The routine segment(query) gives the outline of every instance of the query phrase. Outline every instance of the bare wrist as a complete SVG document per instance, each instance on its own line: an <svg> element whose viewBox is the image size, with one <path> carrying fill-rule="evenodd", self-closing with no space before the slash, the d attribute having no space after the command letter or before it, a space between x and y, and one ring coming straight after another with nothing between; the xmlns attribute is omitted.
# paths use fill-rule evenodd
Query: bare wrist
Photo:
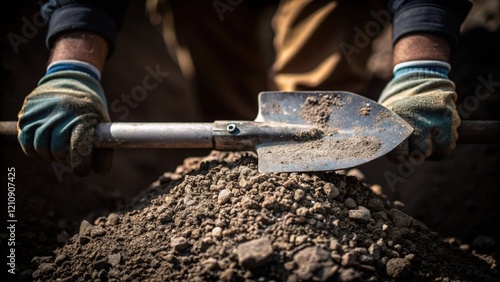
<svg viewBox="0 0 500 282"><path fill-rule="evenodd" d="M446 62L448 62L451 50L448 42L440 36L429 34L410 34L397 41L394 47L393 58L393 65L408 61L417 60L436 60Z"/></svg>
<svg viewBox="0 0 500 282"><path fill-rule="evenodd" d="M63 60L77 60L89 63L94 66L100 71L102 71L108 52L108 46L106 41L101 36L88 32L69 32L61 35L57 40L51 53L51 56L49 60L49 64L56 61Z"/></svg>

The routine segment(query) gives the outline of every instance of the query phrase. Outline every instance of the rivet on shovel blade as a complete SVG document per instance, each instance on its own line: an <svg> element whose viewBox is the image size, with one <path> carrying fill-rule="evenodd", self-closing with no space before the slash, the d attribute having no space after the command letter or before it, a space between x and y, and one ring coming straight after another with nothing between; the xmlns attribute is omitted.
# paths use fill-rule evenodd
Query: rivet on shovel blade
<svg viewBox="0 0 500 282"><path fill-rule="evenodd" d="M226 130L228 131L226 132L233 133L237 130L237 126L235 124L231 123L232 124L228 124Z"/></svg>

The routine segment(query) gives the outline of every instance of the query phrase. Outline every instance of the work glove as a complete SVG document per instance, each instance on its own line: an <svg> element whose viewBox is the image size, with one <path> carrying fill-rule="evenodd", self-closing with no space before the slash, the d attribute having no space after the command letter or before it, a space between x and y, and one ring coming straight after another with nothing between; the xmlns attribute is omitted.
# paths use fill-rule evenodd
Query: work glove
<svg viewBox="0 0 500 282"><path fill-rule="evenodd" d="M69 166L76 174L83 176L88 175L91 169L98 173L110 171L111 166L113 150L101 148L93 148L93 144L97 138L94 133L94 128L97 123L110 121L104 93L99 81L100 72L89 63L71 60L65 60L53 63L48 67L46 75L39 81L38 86L26 97L18 118L18 139L24 152L29 156L39 158L49 162L57 162Z"/></svg>
<svg viewBox="0 0 500 282"><path fill-rule="evenodd" d="M401 163L410 158L417 159L440 159L447 155L455 146L458 136L457 129L460 124L460 119L455 106L457 96L454 83L448 79L449 64L439 61L410 61L395 65L393 79L387 84L379 99L379 103L393 111L407 121L414 129L412 135L387 155L390 160L396 163Z"/></svg>

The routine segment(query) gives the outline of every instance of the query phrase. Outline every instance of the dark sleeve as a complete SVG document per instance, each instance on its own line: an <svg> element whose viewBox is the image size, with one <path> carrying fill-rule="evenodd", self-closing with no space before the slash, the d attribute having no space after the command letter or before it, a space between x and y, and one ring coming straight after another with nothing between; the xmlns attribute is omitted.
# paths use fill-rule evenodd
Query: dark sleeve
<svg viewBox="0 0 500 282"><path fill-rule="evenodd" d="M460 27L472 6L472 3L467 0L393 0L388 2L388 7L393 16L393 45L402 37L407 34L418 32L425 32L437 34L443 36L450 44L452 51L458 43Z"/></svg>
<svg viewBox="0 0 500 282"><path fill-rule="evenodd" d="M57 38L61 33L69 31L86 31L95 33L100 35L108 42L110 55L113 51L117 34L121 26L128 2L124 0L50 0L41 6L41 13L45 20L49 22L46 40L46 45L50 50L52 48Z"/></svg>

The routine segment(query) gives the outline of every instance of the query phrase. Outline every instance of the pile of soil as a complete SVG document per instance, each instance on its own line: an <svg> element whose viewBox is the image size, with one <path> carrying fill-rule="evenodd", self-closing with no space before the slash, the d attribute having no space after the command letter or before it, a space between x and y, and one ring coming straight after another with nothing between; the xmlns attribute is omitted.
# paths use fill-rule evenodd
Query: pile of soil
<svg viewBox="0 0 500 282"><path fill-rule="evenodd" d="M402 212L355 177L333 172L327 173L258 173L257 160L252 154L214 153L203 159L192 159L173 173L166 173L150 188L126 206L107 216L98 218L92 223L83 220L78 233L71 237L68 244L56 250L54 257L35 257L33 261L39 265L32 275L35 281L59 280L64 281L290 281L385 281L392 280L417 281L493 281L498 278L494 258L474 256L462 248L451 248L438 240L437 235L420 222Z"/></svg>

